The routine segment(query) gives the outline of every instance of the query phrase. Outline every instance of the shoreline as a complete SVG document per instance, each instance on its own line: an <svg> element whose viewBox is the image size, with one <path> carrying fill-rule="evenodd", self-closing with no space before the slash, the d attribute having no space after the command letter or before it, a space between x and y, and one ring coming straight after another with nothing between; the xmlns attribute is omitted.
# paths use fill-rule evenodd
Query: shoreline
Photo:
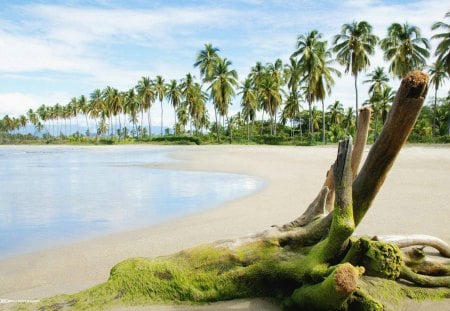
<svg viewBox="0 0 450 311"><path fill-rule="evenodd" d="M312 200L321 187L327 170L334 160L337 151L335 145L310 147L242 146L181 146L169 155L180 161L152 164L154 168L222 172L248 175L265 180L265 187L251 194L204 211L169 220L147 228L115 234L10 258L0 261L0 299L37 299L63 293L73 293L105 281L111 268L117 263L128 257L155 257L169 254L204 243L247 235L264 230L272 225L285 223L299 216ZM371 209L354 234L406 234L421 233L434 235L450 243L450 230L444 220L450 218L447 186L450 182L450 149L407 145L402 151Z"/></svg>

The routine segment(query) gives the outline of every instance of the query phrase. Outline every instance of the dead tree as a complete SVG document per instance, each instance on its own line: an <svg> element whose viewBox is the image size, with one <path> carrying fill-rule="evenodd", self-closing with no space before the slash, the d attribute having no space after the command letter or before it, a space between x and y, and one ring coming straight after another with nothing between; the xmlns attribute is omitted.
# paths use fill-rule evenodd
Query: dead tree
<svg viewBox="0 0 450 311"><path fill-rule="evenodd" d="M112 270L108 281L89 290L70 296L55 297L43 302L42 308L60 306L75 305L79 307L105 305L118 300L129 303L168 301L206 302L245 297L266 296L277 297L286 309L315 310L382 310L386 307L367 290L367 278L396 281L402 280L421 287L441 288L440 294L449 297L450 293L450 271L449 266L429 260L419 248L403 252L402 248L418 245L426 245L436 248L443 257L450 257L450 248L444 241L428 236L397 236L353 237L353 232L364 217L416 122L428 89L428 78L426 74L416 71L405 76L400 86L388 118L380 135L372 147L360 171L358 171L367 138L371 114L370 107L360 110L355 145L350 137L339 143L337 159L328 172L324 185L315 199L301 216L289 223L281 226L275 226L264 232L251 236L219 242L186 250L168 257L154 259L132 258L116 265Z"/></svg>

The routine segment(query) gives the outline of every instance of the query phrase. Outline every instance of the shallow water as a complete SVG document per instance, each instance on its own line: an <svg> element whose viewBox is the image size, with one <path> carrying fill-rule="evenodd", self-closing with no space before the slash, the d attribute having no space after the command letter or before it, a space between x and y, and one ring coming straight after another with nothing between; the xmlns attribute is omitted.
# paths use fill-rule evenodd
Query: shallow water
<svg viewBox="0 0 450 311"><path fill-rule="evenodd" d="M145 164L172 161L168 156L169 152L177 149L138 146L95 147L28 146L0 147L0 258L36 250L59 244L83 239L114 232L118 232L150 225L175 217L213 207L228 200L249 194L262 186L262 181L251 177L233 174L194 172L145 168Z"/></svg>

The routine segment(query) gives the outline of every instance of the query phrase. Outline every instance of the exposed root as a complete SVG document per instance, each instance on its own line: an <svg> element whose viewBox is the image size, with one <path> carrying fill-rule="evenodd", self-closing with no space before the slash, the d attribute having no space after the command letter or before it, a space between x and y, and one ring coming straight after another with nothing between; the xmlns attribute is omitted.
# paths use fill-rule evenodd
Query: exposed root
<svg viewBox="0 0 450 311"><path fill-rule="evenodd" d="M401 271L400 278L411 282L418 285L425 287L445 287L450 288L450 276L437 276L437 277L421 275L414 272L408 267L405 265L403 265Z"/></svg>
<svg viewBox="0 0 450 311"><path fill-rule="evenodd" d="M397 245L401 248L420 245L429 246L434 248L438 250L442 256L450 258L450 248L448 244L444 241L436 237L427 235L379 235L374 237L374 240L383 241L393 243Z"/></svg>

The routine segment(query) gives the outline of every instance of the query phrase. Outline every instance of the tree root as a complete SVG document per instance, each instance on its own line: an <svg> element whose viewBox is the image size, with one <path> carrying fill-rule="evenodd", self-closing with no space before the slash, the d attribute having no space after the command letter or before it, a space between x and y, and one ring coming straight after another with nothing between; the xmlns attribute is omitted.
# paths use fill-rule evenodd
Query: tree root
<svg viewBox="0 0 450 311"><path fill-rule="evenodd" d="M445 287L450 288L450 276L437 276L437 277L421 275L414 272L408 267L405 265L403 265L401 271L400 278L411 282L417 285L425 287Z"/></svg>
<svg viewBox="0 0 450 311"><path fill-rule="evenodd" d="M383 241L393 243L402 248L413 246L421 245L433 247L439 251L441 255L445 257L450 258L450 246L444 241L436 237L431 236L427 235L379 235L374 237L374 240Z"/></svg>

